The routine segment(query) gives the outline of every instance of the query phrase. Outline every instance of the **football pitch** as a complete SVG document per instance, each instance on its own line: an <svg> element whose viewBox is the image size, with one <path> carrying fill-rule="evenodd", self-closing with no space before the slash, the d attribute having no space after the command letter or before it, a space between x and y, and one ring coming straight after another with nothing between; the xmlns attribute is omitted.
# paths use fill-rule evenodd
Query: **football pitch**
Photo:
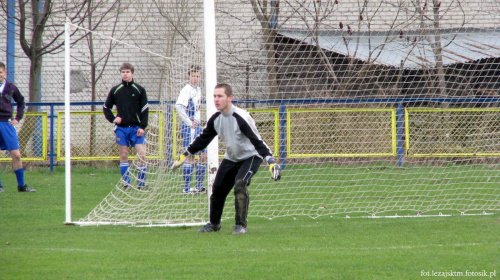
<svg viewBox="0 0 500 280"><path fill-rule="evenodd" d="M14 173L3 169L0 176L6 193L0 194L0 279L429 279L500 279L500 215L402 218L358 218L322 217L315 219L304 217L286 217L270 220L262 218L250 218L248 235L232 236L233 220L223 220L221 232L205 234L196 233L197 227L178 227L72 226L64 225L65 215L64 169L58 168L51 174L47 168L28 170L25 178L29 186L37 189L37 193L17 193ZM73 199L73 220L77 220L88 214L115 186L118 175L117 169L72 168Z"/></svg>

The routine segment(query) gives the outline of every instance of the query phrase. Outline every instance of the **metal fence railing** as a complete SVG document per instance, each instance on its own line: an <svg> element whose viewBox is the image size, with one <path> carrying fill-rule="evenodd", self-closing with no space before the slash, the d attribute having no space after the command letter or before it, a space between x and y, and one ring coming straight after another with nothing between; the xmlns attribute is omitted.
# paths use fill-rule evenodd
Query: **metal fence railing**
<svg viewBox="0 0 500 280"><path fill-rule="evenodd" d="M64 102L52 102L42 103L30 102L25 105L39 108L39 112L26 112L24 117L16 127L23 161L35 161L39 162L48 161L50 165L50 169L53 170L57 160L64 160L64 151L61 144L64 140L63 128L64 124ZM72 102L71 107L72 117L74 113L75 118L72 118L72 134L76 135L72 140L72 160L114 160L118 158L118 152L112 132L112 126L104 117L102 111L103 102ZM156 100L149 101L151 110L150 115L155 122L163 127L163 114L158 110L160 102ZM12 161L10 156L6 150L4 153L0 153L0 162ZM157 150L156 157L162 156Z"/></svg>
<svg viewBox="0 0 500 280"><path fill-rule="evenodd" d="M426 98L408 99L342 99L252 100L234 101L237 105L246 109L252 114L263 138L273 150L284 166L287 160L306 160L312 158L357 158L376 157L397 159L399 166L411 158L500 157L500 110L492 105L500 102L500 98ZM28 112L17 127L24 161L49 161L52 170L56 161L64 161L64 103L28 103L27 106L40 106L40 112ZM102 115L102 102L72 102L71 106L72 122L71 159L77 161L106 161L119 159L111 124ZM173 101L162 102L154 100L150 102L150 125L148 129L156 138L149 142L149 158L170 160L182 147L180 136L180 121L175 112ZM10 161L9 153L1 153L0 161ZM224 153L224 143L219 141L219 155Z"/></svg>

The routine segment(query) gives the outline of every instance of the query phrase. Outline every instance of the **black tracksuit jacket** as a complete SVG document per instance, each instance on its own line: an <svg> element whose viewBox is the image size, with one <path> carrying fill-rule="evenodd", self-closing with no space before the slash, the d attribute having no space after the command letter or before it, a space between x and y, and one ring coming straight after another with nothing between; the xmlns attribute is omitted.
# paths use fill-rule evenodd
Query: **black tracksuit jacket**
<svg viewBox="0 0 500 280"><path fill-rule="evenodd" d="M133 82L135 81L130 82L122 81L122 83L111 88L103 107L103 111L106 118L112 124L116 117L122 117L122 123L117 125L123 127L134 126L139 126L144 129L148 126L148 121L149 105L145 89L141 86ZM117 111L117 115L115 116L112 111L113 105L116 105Z"/></svg>

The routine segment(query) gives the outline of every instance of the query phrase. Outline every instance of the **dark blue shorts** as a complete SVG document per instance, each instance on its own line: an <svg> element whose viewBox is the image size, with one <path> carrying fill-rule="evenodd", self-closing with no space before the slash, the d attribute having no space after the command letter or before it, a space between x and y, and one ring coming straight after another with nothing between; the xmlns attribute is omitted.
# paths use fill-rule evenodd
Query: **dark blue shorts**
<svg viewBox="0 0 500 280"><path fill-rule="evenodd" d="M2 150L6 150L10 151L19 149L19 142L17 134L15 127L8 122L0 122L0 149Z"/></svg>
<svg viewBox="0 0 500 280"><path fill-rule="evenodd" d="M199 126L195 128L193 128L183 124L181 128L181 134L183 141L183 147L186 148L187 148L192 141L202 132L202 128ZM205 149L200 152L206 153L206 149Z"/></svg>
<svg viewBox="0 0 500 280"><path fill-rule="evenodd" d="M132 147L135 147L136 144L145 144L146 140L145 135L141 137L137 137L137 132L140 127L141 126L129 127L122 127L116 126L115 130L116 138L116 143L120 145Z"/></svg>

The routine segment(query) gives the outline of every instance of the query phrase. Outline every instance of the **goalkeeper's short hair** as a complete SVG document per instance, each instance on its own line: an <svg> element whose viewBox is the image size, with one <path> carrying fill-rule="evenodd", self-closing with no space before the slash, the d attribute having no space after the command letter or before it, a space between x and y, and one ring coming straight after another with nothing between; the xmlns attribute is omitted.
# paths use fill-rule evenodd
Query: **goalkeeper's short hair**
<svg viewBox="0 0 500 280"><path fill-rule="evenodd" d="M215 85L215 89L224 88L226 96L229 97L229 96L233 96L233 94L232 87L228 84L222 83Z"/></svg>

